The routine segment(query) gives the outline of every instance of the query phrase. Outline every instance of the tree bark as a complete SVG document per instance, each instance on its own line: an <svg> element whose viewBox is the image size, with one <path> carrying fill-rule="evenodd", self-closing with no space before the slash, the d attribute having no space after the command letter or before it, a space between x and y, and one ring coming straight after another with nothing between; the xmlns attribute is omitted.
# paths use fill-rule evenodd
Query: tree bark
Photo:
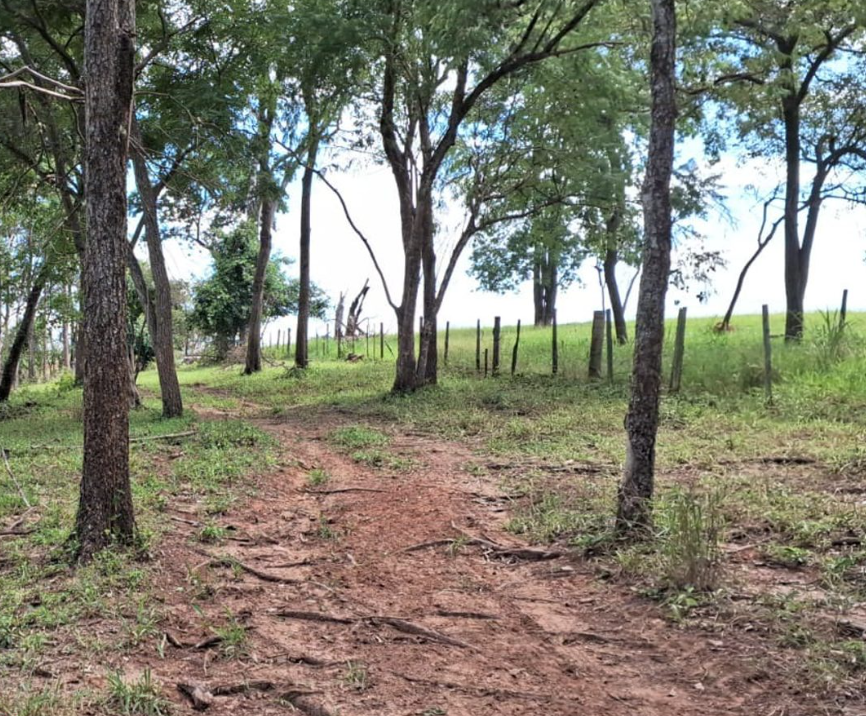
<svg viewBox="0 0 866 716"><path fill-rule="evenodd" d="M801 147L800 132L800 106L793 88L790 94L783 99L783 115L785 131L786 184L784 233L785 239L785 275L786 309L785 340L791 342L797 342L801 340L803 332L803 301L799 228L800 160Z"/></svg>
<svg viewBox="0 0 866 716"><path fill-rule="evenodd" d="M618 250L609 248L606 252L603 264L604 278L607 288L617 341L621 345L626 344L628 340L627 326L616 276L616 267L618 263Z"/></svg>
<svg viewBox="0 0 866 716"><path fill-rule="evenodd" d="M672 221L670 187L673 164L676 117L675 75L676 65L676 23L675 0L651 0L653 19L653 34L651 54L651 83L652 105L648 162L642 194L645 233L644 264L638 303L630 401L626 419L627 453L623 479L619 489L616 528L621 535L645 533L652 525L651 502L654 490L654 471L661 377L665 303L670 267Z"/></svg>
<svg viewBox="0 0 866 716"><path fill-rule="evenodd" d="M144 217L144 230L155 291L153 325L149 324L156 359L164 418L180 417L183 412L182 398L175 365L172 313L171 287L163 253L157 208L157 196L151 183L144 157L139 150L132 150L132 160L136 184L141 200ZM132 138L140 147L141 137L134 116L132 122Z"/></svg>
<svg viewBox="0 0 866 716"><path fill-rule="evenodd" d="M82 476L75 532L79 560L86 561L113 543L128 545L134 540L135 526L129 471L129 419L125 268L128 248L126 234L127 208L126 179L127 146L133 84L135 18L132 0L87 0L85 25L86 109L85 183L87 222L84 280L84 331L88 356L85 368L83 417L84 439Z"/></svg>
<svg viewBox="0 0 866 716"><path fill-rule="evenodd" d="M10 346L6 359L3 364L2 373L0 377L0 401L7 401L15 384L21 356L32 330L40 297L46 283L48 274L47 266L43 265L42 269L37 274L28 294L23 315L17 325L14 338Z"/></svg>
<svg viewBox="0 0 866 716"><path fill-rule="evenodd" d="M310 264L311 242L311 205L313 182L318 151L318 141L313 140L307 154L307 162L302 179L299 261L299 282L298 313L296 329L295 366L300 369L306 369L309 364L308 344L311 288L311 268Z"/></svg>
<svg viewBox="0 0 866 716"><path fill-rule="evenodd" d="M260 224L260 242L252 289L252 300L247 335L247 349L244 373L248 375L262 370L261 337L261 329L264 305L264 292L266 272L270 257L272 238L272 231L276 208L276 201L269 197L264 197L261 203Z"/></svg>
<svg viewBox="0 0 866 716"><path fill-rule="evenodd" d="M62 356L63 368L68 371L71 367L70 344L70 324L68 318L64 316L62 324ZM71 292L68 283L65 287L65 291L67 299L67 311L69 307L69 300L71 297Z"/></svg>

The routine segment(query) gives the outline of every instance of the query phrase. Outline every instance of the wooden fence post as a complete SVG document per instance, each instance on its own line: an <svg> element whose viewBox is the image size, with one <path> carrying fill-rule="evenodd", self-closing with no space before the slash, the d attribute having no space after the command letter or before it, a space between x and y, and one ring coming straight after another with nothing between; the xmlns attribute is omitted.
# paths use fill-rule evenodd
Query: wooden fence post
<svg viewBox="0 0 866 716"><path fill-rule="evenodd" d="M673 361L669 388L671 393L675 393L679 392L681 385L684 357L687 308L683 307L679 310L677 323Z"/></svg>
<svg viewBox="0 0 866 716"><path fill-rule="evenodd" d="M278 350L279 350L281 343L281 331L279 328L277 331L277 339L276 346Z"/></svg>
<svg viewBox="0 0 866 716"><path fill-rule="evenodd" d="M384 361L384 326L383 322L380 322L380 359Z"/></svg>
<svg viewBox="0 0 866 716"><path fill-rule="evenodd" d="M481 323L480 319L477 320L476 337L476 371L479 372L481 371Z"/></svg>
<svg viewBox="0 0 866 716"><path fill-rule="evenodd" d="M484 352L484 377L487 378L488 374L488 357L489 349L485 347Z"/></svg>
<svg viewBox="0 0 866 716"><path fill-rule="evenodd" d="M613 333L613 329L611 309L606 309L605 315L606 333L607 368L607 375L609 382L613 383L614 375Z"/></svg>
<svg viewBox="0 0 866 716"><path fill-rule="evenodd" d="M290 357L291 351L291 328L286 328L286 355Z"/></svg>
<svg viewBox="0 0 866 716"><path fill-rule="evenodd" d="M498 376L499 372L500 362L501 336L501 317L497 315L494 319L493 338L493 350L492 371L493 377Z"/></svg>
<svg viewBox="0 0 866 716"><path fill-rule="evenodd" d="M840 323L839 324L840 330L844 331L846 325L847 313L848 293L848 289L844 289L842 299L839 318Z"/></svg>
<svg viewBox="0 0 866 716"><path fill-rule="evenodd" d="M763 331L764 361L764 379L767 404L771 405L773 401L772 390L772 365L770 323L768 305L764 304L762 307Z"/></svg>
<svg viewBox="0 0 866 716"><path fill-rule="evenodd" d="M591 379L602 379L602 362L604 341L605 319L605 315L603 311L594 311L592 323L588 374Z"/></svg>
<svg viewBox="0 0 866 716"><path fill-rule="evenodd" d="M446 321L444 348L443 363L446 367L448 363L449 349L449 341L450 325L450 321Z"/></svg>
<svg viewBox="0 0 866 716"><path fill-rule="evenodd" d="M555 375L558 373L558 349L557 326L557 320L556 309L554 309L552 313L552 374Z"/></svg>
<svg viewBox="0 0 866 716"><path fill-rule="evenodd" d="M520 337L521 325L521 321L518 319L516 333L516 337L512 353L511 370L511 375L514 376L516 372L518 357L518 352Z"/></svg>

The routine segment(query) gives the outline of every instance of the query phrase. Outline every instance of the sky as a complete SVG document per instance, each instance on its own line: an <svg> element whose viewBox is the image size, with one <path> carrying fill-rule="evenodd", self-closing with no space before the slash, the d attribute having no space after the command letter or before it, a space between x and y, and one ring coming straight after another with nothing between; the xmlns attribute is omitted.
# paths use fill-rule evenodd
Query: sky
<svg viewBox="0 0 866 716"><path fill-rule="evenodd" d="M755 249L762 216L762 202L750 193L750 186L768 192L781 175L782 168L766 162L739 163L727 155L714 170L720 172L730 218L714 215L697 226L706 237L706 249L721 251L728 267L716 274L709 299L702 305L695 296L671 289L668 294L667 312L672 316L677 306L688 306L690 316L722 317L734 290L739 270ZM312 211L312 278L335 302L341 290L353 298L368 278L371 286L363 312L377 331L379 322L384 322L386 332L395 332L396 321L366 250L346 221L336 197L322 182L315 182ZM838 309L843 289L849 289L849 310L866 309L866 207L852 209L839 202L828 202L824 207L816 238L806 298L807 310ZM393 178L387 166L367 165L342 174L329 173L329 180L342 192L355 222L372 243L393 295L399 296L402 262L398 205ZM470 249L466 249L455 273L440 311L440 325L449 320L452 326L474 326L479 317L484 325L491 325L495 316L501 316L504 325L533 321L532 282L527 282L516 292L503 295L481 291L468 273ZM764 302L776 313L784 312L783 238L781 229L751 270L737 306L737 313L759 313ZM593 263L588 261L581 272L582 283L559 293L557 311L560 323L590 322L593 311L602 308L598 275ZM297 259L300 213L300 186L297 182L289 186L287 211L277 217L273 251ZM189 280L205 276L211 262L206 252L172 241L166 244L167 266L171 277ZM294 329L294 316L270 323L265 330L265 343L276 340L276 330ZM454 236L446 232L438 238L443 265ZM618 274L621 291L625 291L634 269L623 266ZM637 284L626 310L633 317L637 298ZM310 334L325 330L323 323L315 321ZM297 271L297 263L287 270Z"/></svg>

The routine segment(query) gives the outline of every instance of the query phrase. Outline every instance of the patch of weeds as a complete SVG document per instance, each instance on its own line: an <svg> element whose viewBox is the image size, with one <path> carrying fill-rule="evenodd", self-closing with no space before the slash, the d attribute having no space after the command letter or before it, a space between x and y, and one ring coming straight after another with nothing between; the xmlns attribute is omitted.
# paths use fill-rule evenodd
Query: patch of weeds
<svg viewBox="0 0 866 716"><path fill-rule="evenodd" d="M374 429L364 426L350 426L337 429L331 432L328 439L331 443L348 450L361 450L389 445L390 439L388 436Z"/></svg>
<svg viewBox="0 0 866 716"><path fill-rule="evenodd" d="M367 669L363 663L355 661L348 661L346 664L346 669L343 674L342 679L345 685L350 688L360 691L366 690L369 686L369 677Z"/></svg>
<svg viewBox="0 0 866 716"><path fill-rule="evenodd" d="M452 541L448 548L448 552L451 557L456 557L469 542L469 538L465 536L461 535Z"/></svg>
<svg viewBox="0 0 866 716"><path fill-rule="evenodd" d="M214 628L214 632L220 639L219 647L220 653L223 658L230 659L244 657L247 653L247 628L242 624L230 610L226 609L226 623L220 626Z"/></svg>
<svg viewBox="0 0 866 716"><path fill-rule="evenodd" d="M331 520L324 515L320 515L316 534L320 539L327 540L338 540L340 535L331 525Z"/></svg>
<svg viewBox="0 0 866 716"><path fill-rule="evenodd" d="M226 528L220 525L215 521L211 519L204 524L197 534L197 538L201 543L212 544L222 543L228 534Z"/></svg>
<svg viewBox="0 0 866 716"><path fill-rule="evenodd" d="M0 712L6 716L54 716L61 712L61 699L56 687L49 687L42 689L34 690L30 683L19 684L17 693L0 695Z"/></svg>
<svg viewBox="0 0 866 716"><path fill-rule="evenodd" d="M209 495L205 501L204 508L205 513L209 516L223 515L227 513L235 502L235 496L228 494L216 494L214 495Z"/></svg>
<svg viewBox="0 0 866 716"><path fill-rule="evenodd" d="M866 594L866 551L861 550L848 554L827 558L822 562L823 574L823 580L828 587L835 588L849 587L859 594Z"/></svg>
<svg viewBox="0 0 866 716"><path fill-rule="evenodd" d="M186 581L190 585L193 599L202 601L211 599L215 595L216 591L209 578L209 573L205 571L203 574L196 570L192 570L188 568Z"/></svg>
<svg viewBox="0 0 866 716"><path fill-rule="evenodd" d="M308 471L307 480L308 484L312 486L321 486L327 483L330 479L330 473L326 470L322 468L315 468Z"/></svg>
<svg viewBox="0 0 866 716"><path fill-rule="evenodd" d="M381 468L399 471L409 470L417 464L412 458L393 454L381 449L371 449L354 452L351 457L355 462L360 463L372 468Z"/></svg>
<svg viewBox="0 0 866 716"><path fill-rule="evenodd" d="M108 705L114 712L123 716L167 716L171 711L171 705L162 695L160 687L153 681L150 669L145 669L141 676L136 680L131 682L126 681L122 672L115 672L107 675L109 690Z"/></svg>
<svg viewBox="0 0 866 716"><path fill-rule="evenodd" d="M157 633L157 627L159 619L159 615L153 607L149 607L142 601L138 606L135 621L127 626L126 645L131 648L136 647Z"/></svg>
<svg viewBox="0 0 866 716"><path fill-rule="evenodd" d="M721 530L719 499L716 493L702 494L676 489L668 495L657 512L657 538L660 543L660 565L662 578L667 585L678 590L693 589L704 593L717 587L721 569L721 554L719 546Z"/></svg>
<svg viewBox="0 0 866 716"><path fill-rule="evenodd" d="M810 550L799 547L788 545L768 544L761 550L764 557L769 563L780 566L792 569L796 569L801 568L809 564L812 554Z"/></svg>
<svg viewBox="0 0 866 716"><path fill-rule="evenodd" d="M567 539L573 544L586 547L597 542L604 535L610 532L609 510L601 508L600 501L601 495L588 493L566 497L556 492L546 491L538 495L530 495L525 503L519 505L517 513L507 525L507 529L516 534L526 535L535 541L550 542L560 539Z"/></svg>
<svg viewBox="0 0 866 716"><path fill-rule="evenodd" d="M431 707L421 712L420 716L447 716L447 711L440 707Z"/></svg>

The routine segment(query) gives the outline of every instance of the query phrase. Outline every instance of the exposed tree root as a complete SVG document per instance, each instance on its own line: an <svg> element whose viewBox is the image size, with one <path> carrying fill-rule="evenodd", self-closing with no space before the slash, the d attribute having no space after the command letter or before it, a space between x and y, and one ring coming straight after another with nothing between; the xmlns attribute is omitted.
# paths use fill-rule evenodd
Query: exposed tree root
<svg viewBox="0 0 866 716"><path fill-rule="evenodd" d="M387 625L398 631L408 634L421 637L431 641L462 648L474 648L470 644L453 638L441 633L421 626L409 621L395 617L380 615L365 616L354 618L338 617L322 613L291 610L280 610L272 615L282 618L342 624L352 624L360 622L366 622L374 626Z"/></svg>
<svg viewBox="0 0 866 716"><path fill-rule="evenodd" d="M304 580L288 578L261 571L242 562L232 557L220 557L214 559L208 563L208 566L217 567L237 567L249 574L263 581L274 583L289 584L301 584Z"/></svg>

